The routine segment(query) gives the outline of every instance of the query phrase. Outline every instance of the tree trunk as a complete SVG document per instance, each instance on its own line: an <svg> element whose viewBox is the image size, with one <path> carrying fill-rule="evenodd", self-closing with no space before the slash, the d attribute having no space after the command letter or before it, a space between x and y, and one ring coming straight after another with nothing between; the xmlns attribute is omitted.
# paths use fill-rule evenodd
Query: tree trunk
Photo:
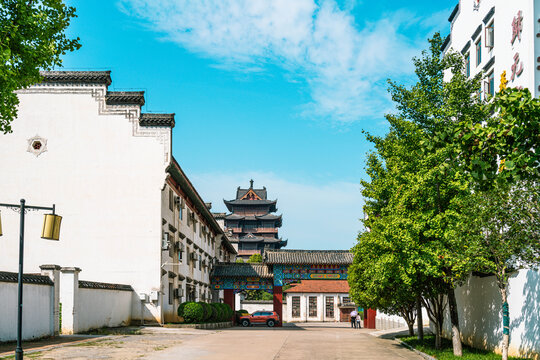
<svg viewBox="0 0 540 360"><path fill-rule="evenodd" d="M418 340L419 340L423 341L424 337L423 325L422 306L421 299L419 295L416 300L417 320L417 324Z"/></svg>
<svg viewBox="0 0 540 360"><path fill-rule="evenodd" d="M435 334L435 345L436 349L440 349L442 345L442 330L444 318L444 313L446 306L445 307L444 295L440 294L428 299L423 299L423 301L430 319L433 322L436 329Z"/></svg>
<svg viewBox="0 0 540 360"><path fill-rule="evenodd" d="M455 289L450 289L448 292L448 299L452 332L453 355L458 356L462 356L462 351L461 334L459 326L459 319L458 315L457 304L455 294Z"/></svg>
<svg viewBox="0 0 540 360"><path fill-rule="evenodd" d="M503 315L503 331L502 354L502 360L508 360L509 337L510 333L509 328L510 319L509 318L509 306L507 300L507 287L505 286L501 288L502 305Z"/></svg>
<svg viewBox="0 0 540 360"><path fill-rule="evenodd" d="M442 347L442 322L440 323L436 323L435 325L436 329L435 336L435 348L437 349L441 349Z"/></svg>
<svg viewBox="0 0 540 360"><path fill-rule="evenodd" d="M414 336L414 323L408 323L409 336L412 336L410 337Z"/></svg>

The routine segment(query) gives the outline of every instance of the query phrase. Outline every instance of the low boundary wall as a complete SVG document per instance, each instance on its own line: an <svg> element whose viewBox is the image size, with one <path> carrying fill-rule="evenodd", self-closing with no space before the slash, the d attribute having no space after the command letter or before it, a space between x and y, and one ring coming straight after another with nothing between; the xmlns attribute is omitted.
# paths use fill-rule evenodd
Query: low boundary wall
<svg viewBox="0 0 540 360"><path fill-rule="evenodd" d="M64 334L72 334L105 327L114 327L130 325L132 312L132 300L134 296L134 292L131 286L125 285L85 281L79 281L78 276L81 269L74 267L61 267L57 265L41 265L42 274L24 274L23 279L23 339L27 340ZM18 274L10 272L0 272L0 342L4 342L16 340L17 329L18 287ZM60 315L62 320L60 330Z"/></svg>
<svg viewBox="0 0 540 360"><path fill-rule="evenodd" d="M54 284L48 276L24 274L23 279L23 297L24 301L23 314L23 329L22 336L24 340L40 338L54 335L54 319L53 315L54 293ZM18 274L9 272L0 272L0 297L1 301L0 312L0 342L16 341L17 327L18 287Z"/></svg>
<svg viewBox="0 0 540 360"><path fill-rule="evenodd" d="M482 277L472 276L465 284L457 289L456 294L462 338L465 343L477 348L487 349L500 353L501 349L502 329L502 308L500 291L493 276ZM510 335L509 356L515 356L540 358L540 272L535 270L520 270L510 276L508 297L510 316ZM447 310L443 332L444 337L451 338L449 315Z"/></svg>

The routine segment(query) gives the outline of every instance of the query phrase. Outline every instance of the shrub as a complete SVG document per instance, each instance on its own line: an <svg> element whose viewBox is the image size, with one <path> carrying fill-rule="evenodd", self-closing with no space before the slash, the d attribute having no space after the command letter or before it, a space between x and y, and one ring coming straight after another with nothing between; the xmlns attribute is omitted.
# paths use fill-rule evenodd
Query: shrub
<svg viewBox="0 0 540 360"><path fill-rule="evenodd" d="M206 322L211 320L212 312L212 310L209 304L204 302L199 302L199 305L200 303L202 307L204 312L204 316L203 321L205 321Z"/></svg>
<svg viewBox="0 0 540 360"><path fill-rule="evenodd" d="M184 302L180 304L177 311L178 316L179 316L183 317L184 315L184 307L190 302Z"/></svg>
<svg viewBox="0 0 540 360"><path fill-rule="evenodd" d="M219 307L217 303L212 303L210 304L209 304L212 311L212 314L211 321L216 322L220 321L220 315L219 317L220 311Z"/></svg>
<svg viewBox="0 0 540 360"><path fill-rule="evenodd" d="M227 313L225 305L226 304L220 303L218 304L217 304L219 308L219 321L226 321Z"/></svg>
<svg viewBox="0 0 540 360"><path fill-rule="evenodd" d="M186 304L183 310L183 316L186 322L189 323L199 323L203 321L204 317L204 311L203 306L199 303L191 302Z"/></svg>
<svg viewBox="0 0 540 360"><path fill-rule="evenodd" d="M221 321L228 321L232 318L233 314L232 308L228 305L228 304L222 303L220 305L222 309L222 314Z"/></svg>

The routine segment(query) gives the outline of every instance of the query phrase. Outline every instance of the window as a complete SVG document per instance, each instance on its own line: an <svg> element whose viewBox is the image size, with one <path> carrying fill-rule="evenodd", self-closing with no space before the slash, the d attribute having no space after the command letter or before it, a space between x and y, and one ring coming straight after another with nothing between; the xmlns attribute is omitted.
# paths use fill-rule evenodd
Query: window
<svg viewBox="0 0 540 360"><path fill-rule="evenodd" d="M178 261L181 263L183 260L183 252L181 246L178 253Z"/></svg>
<svg viewBox="0 0 540 360"><path fill-rule="evenodd" d="M467 53L465 57L466 71L466 76L469 77L470 77L470 64L471 66L470 57L470 53Z"/></svg>
<svg viewBox="0 0 540 360"><path fill-rule="evenodd" d="M173 299L173 283L169 283L169 288L168 297L169 305L172 305L174 300Z"/></svg>
<svg viewBox="0 0 540 360"><path fill-rule="evenodd" d="M494 90L494 72L492 71L488 76L486 81L484 83L484 95L485 99L488 99L490 97L494 96L495 91Z"/></svg>
<svg viewBox="0 0 540 360"><path fill-rule="evenodd" d="M334 297L332 296L327 296L326 299L326 317L329 318L333 318L334 316Z"/></svg>
<svg viewBox="0 0 540 360"><path fill-rule="evenodd" d="M316 317L317 315L317 297L315 296L309 296L309 316L312 317Z"/></svg>
<svg viewBox="0 0 540 360"><path fill-rule="evenodd" d="M486 42L485 46L490 49L492 49L494 46L494 22L491 22L485 29L486 33L485 34L485 42Z"/></svg>
<svg viewBox="0 0 540 360"><path fill-rule="evenodd" d="M292 317L300 317L300 297L298 296L293 296L292 299Z"/></svg>
<svg viewBox="0 0 540 360"><path fill-rule="evenodd" d="M477 66L481 64L482 60L482 41L481 36L478 41L476 43L476 64Z"/></svg>
<svg viewBox="0 0 540 360"><path fill-rule="evenodd" d="M342 297L342 302L343 304L348 303L350 303L351 302L349 297L344 297L346 296Z"/></svg>
<svg viewBox="0 0 540 360"><path fill-rule="evenodd" d="M201 269L201 261L202 263L201 259L202 261L202 257L199 253L199 256L198 261L199 259L198 263L198 267L200 271Z"/></svg>
<svg viewBox="0 0 540 360"><path fill-rule="evenodd" d="M183 220L183 209L181 208L179 208L179 220Z"/></svg>
<svg viewBox="0 0 540 360"><path fill-rule="evenodd" d="M172 189L169 189L169 208L172 212L174 209L174 197Z"/></svg>

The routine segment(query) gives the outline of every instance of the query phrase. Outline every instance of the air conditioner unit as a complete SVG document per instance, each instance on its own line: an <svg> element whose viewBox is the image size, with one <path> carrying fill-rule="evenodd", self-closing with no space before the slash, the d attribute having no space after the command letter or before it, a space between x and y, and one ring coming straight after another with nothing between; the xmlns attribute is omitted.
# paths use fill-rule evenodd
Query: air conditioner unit
<svg viewBox="0 0 540 360"><path fill-rule="evenodd" d="M161 246L162 250L168 250L170 245L170 235L168 232L164 232L163 235L162 242Z"/></svg>
<svg viewBox="0 0 540 360"><path fill-rule="evenodd" d="M150 296L150 301L158 301L159 295L159 291L151 291Z"/></svg>
<svg viewBox="0 0 540 360"><path fill-rule="evenodd" d="M182 297L183 295L183 289L181 288L177 288L173 290L173 297L177 299Z"/></svg>
<svg viewBox="0 0 540 360"><path fill-rule="evenodd" d="M181 206L182 198L179 196L175 196L174 199L174 204L179 207Z"/></svg>
<svg viewBox="0 0 540 360"><path fill-rule="evenodd" d="M140 293L139 295L139 299L143 302L149 302L149 295L144 293Z"/></svg>
<svg viewBox="0 0 540 360"><path fill-rule="evenodd" d="M198 259L197 253L196 252L192 252L191 254L190 252L190 259L193 261L197 261Z"/></svg>

